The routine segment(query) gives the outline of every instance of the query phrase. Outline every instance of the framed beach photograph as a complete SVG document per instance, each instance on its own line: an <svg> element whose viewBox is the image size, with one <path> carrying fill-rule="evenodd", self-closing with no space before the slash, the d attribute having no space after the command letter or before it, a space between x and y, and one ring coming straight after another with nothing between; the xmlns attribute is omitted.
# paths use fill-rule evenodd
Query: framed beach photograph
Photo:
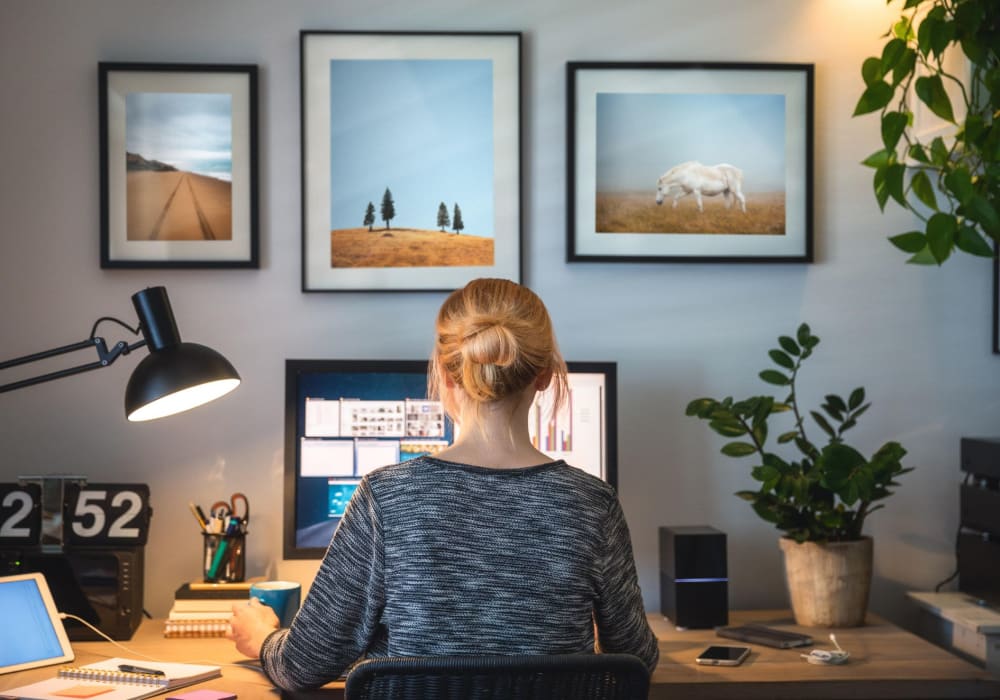
<svg viewBox="0 0 1000 700"><path fill-rule="evenodd" d="M257 66L249 65L99 63L101 194L101 268L258 268L257 169Z"/></svg>
<svg viewBox="0 0 1000 700"><path fill-rule="evenodd" d="M567 64L567 261L572 262L811 262L813 255L813 65L795 64L618 62L614 63L572 62Z"/></svg>
<svg viewBox="0 0 1000 700"><path fill-rule="evenodd" d="M451 291L478 277L501 277L521 281L521 164L520 33L465 33L305 31L300 32L302 123L302 291Z"/></svg>

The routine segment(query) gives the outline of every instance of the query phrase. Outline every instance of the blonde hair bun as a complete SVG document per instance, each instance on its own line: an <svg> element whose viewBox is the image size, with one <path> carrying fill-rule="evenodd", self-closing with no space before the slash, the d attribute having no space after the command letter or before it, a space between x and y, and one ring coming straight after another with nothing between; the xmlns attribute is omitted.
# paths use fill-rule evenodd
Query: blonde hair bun
<svg viewBox="0 0 1000 700"><path fill-rule="evenodd" d="M430 375L432 396L441 396L437 383L442 373L453 383L462 389L466 397L477 404L502 400L521 393L547 372L551 372L556 383L557 399L565 392L565 364L557 348L550 318L542 301L528 288L505 279L477 279L451 294L444 302L439 312L436 325L437 334Z"/></svg>

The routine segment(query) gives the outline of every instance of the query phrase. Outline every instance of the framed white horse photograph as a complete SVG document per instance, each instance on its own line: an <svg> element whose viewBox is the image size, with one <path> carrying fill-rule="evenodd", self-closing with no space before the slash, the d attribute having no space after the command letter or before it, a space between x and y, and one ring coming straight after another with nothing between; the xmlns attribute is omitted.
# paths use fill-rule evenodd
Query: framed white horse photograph
<svg viewBox="0 0 1000 700"><path fill-rule="evenodd" d="M812 262L813 72L812 64L674 63L611 63L571 62L567 64L568 261L669 262Z"/></svg>

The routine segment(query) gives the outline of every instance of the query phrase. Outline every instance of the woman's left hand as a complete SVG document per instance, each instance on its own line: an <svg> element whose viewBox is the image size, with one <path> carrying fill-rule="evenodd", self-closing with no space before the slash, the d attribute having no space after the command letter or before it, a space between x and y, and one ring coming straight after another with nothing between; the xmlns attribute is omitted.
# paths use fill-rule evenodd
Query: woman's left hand
<svg viewBox="0 0 1000 700"><path fill-rule="evenodd" d="M252 597L247 604L233 604L233 615L230 625L230 632L225 636L234 641L237 649L240 653L252 658L259 658L261 647L266 637L279 627L279 620L271 608L261 604L258 599Z"/></svg>

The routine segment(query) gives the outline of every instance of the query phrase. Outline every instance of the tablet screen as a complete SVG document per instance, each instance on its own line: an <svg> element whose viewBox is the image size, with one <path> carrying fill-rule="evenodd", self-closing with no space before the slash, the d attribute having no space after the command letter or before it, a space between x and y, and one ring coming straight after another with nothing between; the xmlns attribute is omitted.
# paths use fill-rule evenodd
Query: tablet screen
<svg viewBox="0 0 1000 700"><path fill-rule="evenodd" d="M0 577L0 610L4 610L3 623L0 627L0 673L4 673L69 661L75 657L44 577L40 573Z"/></svg>

